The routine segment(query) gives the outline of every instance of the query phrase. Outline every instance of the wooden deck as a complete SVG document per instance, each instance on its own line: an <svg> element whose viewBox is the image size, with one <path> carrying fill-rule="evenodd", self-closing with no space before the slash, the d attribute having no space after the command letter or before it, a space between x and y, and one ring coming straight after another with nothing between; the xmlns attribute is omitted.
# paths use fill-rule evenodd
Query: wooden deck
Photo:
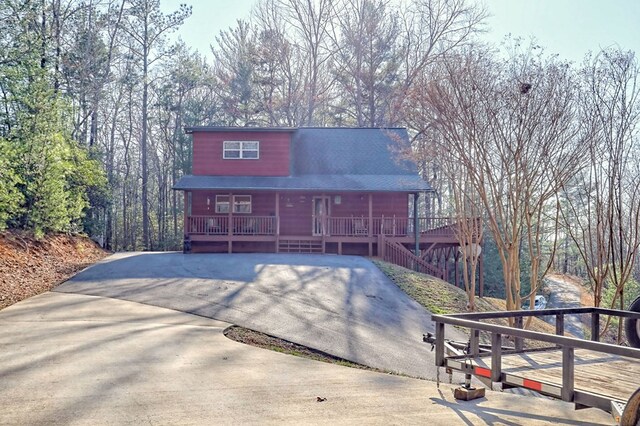
<svg viewBox="0 0 640 426"><path fill-rule="evenodd" d="M576 391L582 391L600 395L624 402L628 400L632 393L640 387L640 365L639 360L582 349L575 349L575 366L574 387ZM502 354L502 373L526 379L538 381L562 387L562 353L560 349L517 354ZM491 357L474 359L474 364L487 368L491 368Z"/></svg>

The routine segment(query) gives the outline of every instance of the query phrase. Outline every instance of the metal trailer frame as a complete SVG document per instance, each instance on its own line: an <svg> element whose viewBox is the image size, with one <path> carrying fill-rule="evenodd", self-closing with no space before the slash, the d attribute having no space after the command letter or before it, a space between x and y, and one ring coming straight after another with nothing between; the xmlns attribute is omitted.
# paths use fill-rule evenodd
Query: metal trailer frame
<svg viewBox="0 0 640 426"><path fill-rule="evenodd" d="M458 370L469 377L473 375L492 388L494 383L501 384L503 389L518 387L532 390L542 394L575 404L576 409L593 407L601 409L612 414L617 421L625 423L623 414L629 417L629 410L624 414L625 406L638 407L640 400L640 383L638 390L630 389L631 398L626 402L609 396L582 391L574 388L574 349L583 349L613 355L617 355L638 360L638 366L640 370L640 349L599 342L600 316L607 315L623 318L634 318L640 320L640 312L618 310L590 307L584 308L568 308L522 311L504 311L477 313L467 313L440 315L432 315L432 319L435 323L435 337L429 333L423 336L423 340L435 346L435 363L437 367L445 367L447 371ZM556 350L560 349L562 353L562 385L551 384L507 374L502 371L502 355L545 351L550 349ZM587 340L564 336L564 315L590 314L591 324L591 340ZM542 333L523 329L524 317L556 316L556 334ZM469 342L454 342L445 339L445 324L466 328L471 332ZM524 350L524 339L528 339L550 343L550 348ZM513 319L515 327L492 324L479 321L500 318ZM471 362L474 358L491 357L491 368L483 368ZM491 334L491 345L481 345L479 341L480 330ZM510 336L514 338L514 347L502 346L502 336ZM633 408L638 411L632 416L640 423L640 408Z"/></svg>

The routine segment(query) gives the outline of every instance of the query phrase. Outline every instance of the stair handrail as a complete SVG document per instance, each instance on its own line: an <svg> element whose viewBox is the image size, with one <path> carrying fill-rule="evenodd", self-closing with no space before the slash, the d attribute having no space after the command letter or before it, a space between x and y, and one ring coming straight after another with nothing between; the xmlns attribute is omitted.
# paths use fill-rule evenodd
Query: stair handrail
<svg viewBox="0 0 640 426"><path fill-rule="evenodd" d="M383 242L385 246L383 253L383 259L388 262L410 269L415 269L419 272L435 276L441 279L446 279L445 272L441 269L425 261L421 258L417 256L401 244L400 243L383 238Z"/></svg>

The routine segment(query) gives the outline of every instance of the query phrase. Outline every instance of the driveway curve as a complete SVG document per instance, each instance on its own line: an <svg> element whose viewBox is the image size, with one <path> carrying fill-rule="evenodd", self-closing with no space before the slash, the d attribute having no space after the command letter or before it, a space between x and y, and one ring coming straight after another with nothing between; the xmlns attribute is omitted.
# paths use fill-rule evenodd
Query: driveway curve
<svg viewBox="0 0 640 426"><path fill-rule="evenodd" d="M573 308L582 307L581 300L581 292L580 288L569 280L559 275L545 277L547 287L550 291L549 298L547 305L548 308ZM565 315L565 331L576 337L584 339L584 324L582 323L580 315ZM555 324L555 316L548 317L548 322Z"/></svg>
<svg viewBox="0 0 640 426"><path fill-rule="evenodd" d="M351 256L272 254L199 254L163 253L119 253L111 256L85 270L54 290L58 292L84 294L125 300L177 310L239 325L320 350L342 358L377 368L422 378L434 379L436 374L433 357L428 346L421 341L421 334L434 329L429 312L405 294L367 259Z"/></svg>

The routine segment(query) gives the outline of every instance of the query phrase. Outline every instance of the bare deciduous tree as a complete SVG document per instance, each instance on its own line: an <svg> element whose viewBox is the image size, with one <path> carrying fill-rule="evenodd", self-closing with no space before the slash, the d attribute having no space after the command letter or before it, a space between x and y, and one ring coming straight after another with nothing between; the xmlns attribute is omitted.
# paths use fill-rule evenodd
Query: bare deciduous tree
<svg viewBox="0 0 640 426"><path fill-rule="evenodd" d="M334 22L335 10L334 6L335 0L279 0L284 19L294 30L297 35L306 54L301 60L306 64L305 94L307 109L304 124L309 125L319 124L316 109L323 99L327 95L331 85L328 69L329 62L334 54L328 47L330 29Z"/></svg>
<svg viewBox="0 0 640 426"><path fill-rule="evenodd" d="M473 37L484 29L484 22L488 15L487 11L477 3L472 3L465 0L414 0L401 10L401 55L403 76L401 76L394 104L392 122L398 122L403 120L403 115L411 113L412 104L408 100L408 94L415 85L416 80L431 72L431 66L444 56L468 44L473 42Z"/></svg>
<svg viewBox="0 0 640 426"><path fill-rule="evenodd" d="M616 290L612 304L620 300L626 283L632 275L640 244L640 163L638 155L640 148L639 134L640 116L640 68L633 53L613 49L602 51L593 58L588 58L581 71L581 114L580 121L584 137L583 147L588 161L587 167L565 186L566 207L563 212L568 233L574 241L586 268L593 291L595 306L600 306L606 282L610 282Z"/></svg>
<svg viewBox="0 0 640 426"><path fill-rule="evenodd" d="M507 309L519 309L521 305L521 246L525 243L531 262L530 292L524 296L533 299L543 275L551 268L556 238L557 201L556 195L561 187L580 165L579 147L575 138L573 75L567 65L537 53L533 46L502 61L495 60L488 51L477 47L460 55L449 55L437 70L436 78L425 87L415 87L411 99L422 98L425 127L432 126L440 133L441 153L446 154L439 161L451 170L457 164L465 168L465 174L477 195L466 199L470 201L478 200L485 214L486 223L496 242L503 269ZM547 237L552 242L550 254L544 243Z"/></svg>
<svg viewBox="0 0 640 426"><path fill-rule="evenodd" d="M399 34L400 27L398 14L390 8L388 0L343 0L339 5L341 13L336 15L338 34L334 34L332 46L335 52L334 71L338 88L341 94L341 108L348 113L357 126L386 126L389 122L394 92L397 88L400 63Z"/></svg>

